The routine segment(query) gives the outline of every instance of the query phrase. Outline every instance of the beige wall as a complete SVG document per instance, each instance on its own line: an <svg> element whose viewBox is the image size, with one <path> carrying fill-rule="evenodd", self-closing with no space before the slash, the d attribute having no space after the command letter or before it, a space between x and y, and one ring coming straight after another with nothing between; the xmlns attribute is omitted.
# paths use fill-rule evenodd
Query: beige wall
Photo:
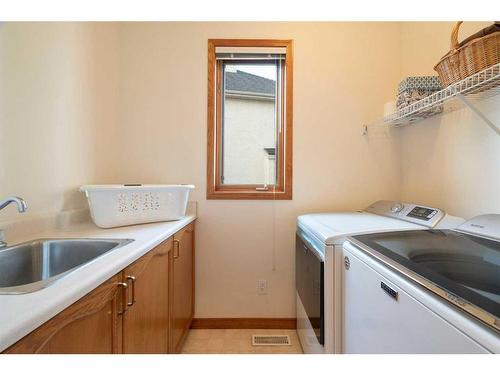
<svg viewBox="0 0 500 375"><path fill-rule="evenodd" d="M464 109L433 118L414 126L399 129L395 131L401 142L402 198L408 201L420 202L441 207L453 213L467 218L482 213L500 213L500 137L469 109ZM401 32L401 76L435 74L432 67L449 49L449 36L453 23L402 23ZM479 106L498 127L500 123L500 100L498 96ZM489 23L478 23L466 22L461 30L460 40L483 27Z"/></svg>
<svg viewBox="0 0 500 375"><path fill-rule="evenodd" d="M291 317L295 316L294 283L294 237L296 216L301 213L323 210L358 209L376 199L397 197L399 193L398 155L394 139L387 135L372 143L361 135L361 124L382 114L382 104L390 99L399 77L399 30L396 24L310 23L185 23L131 23L121 27L121 137L126 162L121 181L177 183L183 182L194 183L197 188L192 197L199 202L196 268L196 317ZM207 38L290 38L294 40L294 200L280 202L258 201L209 201L205 200L206 182L206 148ZM268 295L257 295L257 279L268 279L269 288Z"/></svg>
<svg viewBox="0 0 500 375"><path fill-rule="evenodd" d="M138 182L149 183L194 183L198 187L191 198L199 202L199 220L197 236L197 317L228 316L294 317L294 233L296 215L307 212L361 208L373 200L401 198L443 207L459 215L470 216L480 212L500 211L498 195L499 138L470 111L455 112L415 126L361 137L361 124L381 116L383 103L393 99L398 80L407 75L430 74L434 63L448 48L449 23L422 24L360 23L184 23L70 24L0 24L0 195L17 194L25 197L31 205L31 212L44 212L86 206L83 197L75 190L82 183ZM290 201L209 201L205 200L206 180L206 44L208 38L239 38L294 38L294 199ZM256 279L268 279L268 295L257 295ZM486 111L498 120L498 104L486 105ZM0 222L16 215L12 207L0 213Z"/></svg>
<svg viewBox="0 0 500 375"><path fill-rule="evenodd" d="M191 198L199 201L199 220L197 236L197 316L294 317L294 236L296 215L321 210L359 208L378 198L393 198L398 195L400 179L397 158L397 145L392 137L381 137L375 144L360 136L360 124L381 114L382 103L389 100L398 78L398 26L394 24L307 23L159 23L95 24L67 23L63 24L3 24L0 28L0 102L1 126L0 195L17 194L27 198L33 213L56 212L62 209L84 207L86 203L76 187L85 183L137 182L150 183L194 183L198 187ZM281 202L229 201L209 201L205 200L206 142L207 38L293 38L295 43L294 102L294 200ZM268 279L268 295L257 295L257 279ZM0 222L16 216L13 207L1 212Z"/></svg>
<svg viewBox="0 0 500 375"><path fill-rule="evenodd" d="M30 209L25 216L37 213L56 212L65 209L84 207L86 203L77 188L82 184L106 180L108 152L113 147L112 130L116 123L117 51L118 44L116 28L108 24L46 23L1 23L0 31L0 198L15 194L27 199ZM0 221L18 218L14 206L0 212Z"/></svg>

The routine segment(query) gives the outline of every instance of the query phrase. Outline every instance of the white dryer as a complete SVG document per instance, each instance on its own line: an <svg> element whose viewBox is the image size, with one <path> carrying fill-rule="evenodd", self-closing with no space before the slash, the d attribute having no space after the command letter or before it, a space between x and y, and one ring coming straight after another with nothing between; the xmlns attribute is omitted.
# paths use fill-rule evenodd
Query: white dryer
<svg viewBox="0 0 500 375"><path fill-rule="evenodd" d="M297 222L296 247L296 279L297 331L304 353L342 353L342 306L341 283L342 245L348 236L363 234L393 231L436 229L452 229L463 223L463 219L446 214L443 210L415 204L390 201L377 201L362 211L354 212L342 212L310 214L299 216Z"/></svg>

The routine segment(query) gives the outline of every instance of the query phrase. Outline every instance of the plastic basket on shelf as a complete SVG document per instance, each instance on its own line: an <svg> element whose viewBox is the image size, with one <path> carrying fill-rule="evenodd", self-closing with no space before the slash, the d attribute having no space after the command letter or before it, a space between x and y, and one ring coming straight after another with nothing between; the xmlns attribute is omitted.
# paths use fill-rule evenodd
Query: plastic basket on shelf
<svg viewBox="0 0 500 375"><path fill-rule="evenodd" d="M86 195L90 209L91 216L95 224L102 228L109 228L137 224L153 222L178 220L185 217L190 190L194 189L194 185L87 185L80 188Z"/></svg>

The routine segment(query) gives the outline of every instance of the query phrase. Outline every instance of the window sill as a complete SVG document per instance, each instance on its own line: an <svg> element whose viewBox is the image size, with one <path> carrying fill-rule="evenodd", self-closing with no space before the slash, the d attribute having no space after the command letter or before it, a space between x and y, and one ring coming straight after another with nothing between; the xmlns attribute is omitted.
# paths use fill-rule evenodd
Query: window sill
<svg viewBox="0 0 500 375"><path fill-rule="evenodd" d="M229 191L207 191L207 199L210 200L276 200L292 200L292 195L291 191L282 191L278 192L266 191L244 190L233 191Z"/></svg>

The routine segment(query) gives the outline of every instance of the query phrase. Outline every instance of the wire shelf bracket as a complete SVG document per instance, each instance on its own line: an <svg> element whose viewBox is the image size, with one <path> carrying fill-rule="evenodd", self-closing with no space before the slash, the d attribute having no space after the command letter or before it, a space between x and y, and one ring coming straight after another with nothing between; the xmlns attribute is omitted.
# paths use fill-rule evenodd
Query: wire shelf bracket
<svg viewBox="0 0 500 375"><path fill-rule="evenodd" d="M492 121L469 100L463 95L461 94L457 94L456 97L461 101L485 122L494 131L500 136L500 128L495 125Z"/></svg>

